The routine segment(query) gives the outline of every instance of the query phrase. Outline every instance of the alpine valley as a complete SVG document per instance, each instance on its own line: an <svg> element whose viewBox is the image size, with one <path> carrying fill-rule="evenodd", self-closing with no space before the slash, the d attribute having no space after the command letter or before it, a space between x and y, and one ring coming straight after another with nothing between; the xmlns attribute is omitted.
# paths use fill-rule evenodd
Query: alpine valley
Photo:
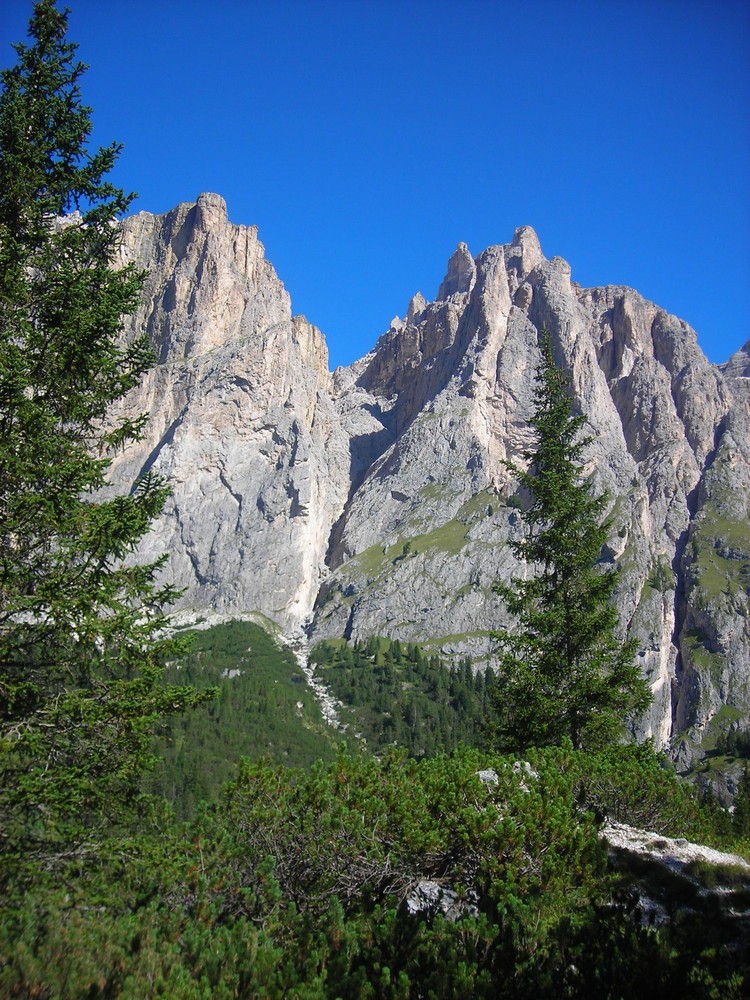
<svg viewBox="0 0 750 1000"><path fill-rule="evenodd" d="M492 662L491 630L510 624L493 583L525 572L508 545L522 530L520 497L506 465L532 444L529 428L539 329L547 327L557 362L571 372L575 405L588 416L592 441L587 454L595 487L610 497L611 536L603 558L620 566L617 604L623 628L638 642L638 660L655 697L637 732L669 748L680 770L686 770L731 727L746 727L750 708L750 342L718 368L707 361L690 326L625 287L581 288L563 258L545 259L533 229L521 227L510 242L473 255L459 243L433 302L417 293L364 359L330 373L324 335L302 316L292 316L290 297L265 256L255 228L229 223L223 198L205 194L162 215L138 214L124 221L121 255L148 272L141 308L128 322L126 336L148 331L159 361L123 404L129 412L151 414L145 437L114 460L112 479L121 488L152 468L166 478L173 491L164 513L146 539L141 556L170 555L165 571L184 592L178 609L187 617L239 618L259 613L291 637L359 639L377 635L418 643L450 658L469 655L479 668Z"/></svg>

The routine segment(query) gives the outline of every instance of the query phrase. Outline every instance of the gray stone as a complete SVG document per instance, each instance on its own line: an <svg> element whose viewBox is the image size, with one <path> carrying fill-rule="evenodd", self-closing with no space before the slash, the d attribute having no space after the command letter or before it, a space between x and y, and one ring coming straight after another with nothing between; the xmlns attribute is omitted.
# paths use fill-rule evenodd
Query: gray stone
<svg viewBox="0 0 750 1000"><path fill-rule="evenodd" d="M310 639L380 635L424 643L450 656L471 655L478 667L493 666L491 631L511 624L492 583L531 571L516 562L508 543L522 536L514 481L507 465L534 444L529 427L540 329L547 328L557 361L571 371L574 405L588 416L592 439L586 462L595 487L610 494L611 535L603 557L621 567L617 599L623 630L638 642L638 661L654 692L654 704L636 729L664 746L673 741L685 768L700 754L700 743L750 713L750 610L749 606L750 384L747 373L748 344L720 369L708 364L690 327L626 287L579 288L562 258L545 259L533 229L518 229L510 245L490 247L473 260L465 244L458 244L434 303L415 294L403 319L396 318L366 358L330 374L323 335L302 316L292 316L289 296L266 257L254 227L233 226L218 195L205 195L160 217L142 213L124 221L121 257L148 271L145 295L125 334L149 333L160 361L122 406L128 413L151 413L144 441L114 458L113 477L120 485L133 483L149 468L165 476L173 491L167 509L146 540L142 555L169 554L168 577L183 590L182 610L230 617L259 611L289 631L308 626Z"/></svg>

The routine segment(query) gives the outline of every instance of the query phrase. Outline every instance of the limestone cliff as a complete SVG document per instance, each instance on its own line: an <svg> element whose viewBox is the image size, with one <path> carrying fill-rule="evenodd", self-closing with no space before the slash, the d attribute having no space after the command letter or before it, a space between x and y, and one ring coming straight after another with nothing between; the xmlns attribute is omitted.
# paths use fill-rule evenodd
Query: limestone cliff
<svg viewBox="0 0 750 1000"><path fill-rule="evenodd" d="M160 362L126 403L133 412L150 412L146 439L116 461L114 476L131 482L150 468L167 478L173 492L164 515L148 537L144 555L170 554L169 573L184 591L183 606L228 615L245 610L259 611L287 626L305 618L317 594L332 522L348 494L347 442L332 403L325 342L320 332L300 315L292 318L289 297L266 258L255 229L229 224L223 199L209 193L160 217L140 213L124 223L122 255L149 272L143 302L128 332L149 332Z"/></svg>
<svg viewBox="0 0 750 1000"><path fill-rule="evenodd" d="M562 258L545 259L534 231L520 228L509 245L491 247L475 258L459 243L434 302L418 294L364 359L330 375L323 336L302 317L292 317L289 299L253 229L229 224L223 199L203 194L195 205L182 205L163 216L137 215L124 223L122 259L137 261L149 274L144 302L127 332L149 331L160 362L126 405L152 413L147 439L118 459L113 474L122 483L152 467L170 480L174 497L146 543L148 556L166 551L186 608L232 614L260 611L286 627L307 623L311 637L382 635L430 642L447 653L471 652L479 662L491 657L490 631L507 620L491 586L497 578L520 572L507 543L522 530L514 484L503 462L528 446L538 329L548 328L558 361L572 371L575 403L590 418L590 473L611 498L612 537L604 556L622 567L618 598L623 625L639 642L639 661L655 692L654 706L640 729L664 743L680 734L676 750L686 761L719 730L750 712L750 647L748 489L750 482L748 345L720 369L708 364L690 327L625 287L581 289Z"/></svg>

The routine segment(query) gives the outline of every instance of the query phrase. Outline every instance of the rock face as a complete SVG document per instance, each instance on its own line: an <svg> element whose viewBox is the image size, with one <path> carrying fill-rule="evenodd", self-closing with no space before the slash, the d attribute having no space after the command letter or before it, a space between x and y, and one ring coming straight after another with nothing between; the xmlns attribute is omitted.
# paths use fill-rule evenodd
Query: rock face
<svg viewBox="0 0 750 1000"><path fill-rule="evenodd" d="M185 589L183 604L199 611L259 611L285 625L305 619L318 592L332 520L338 516L348 493L348 442L333 405L324 338L303 316L292 317L289 297L264 254L255 229L230 225L222 198L206 193L193 205L182 204L164 216L136 215L124 223L122 254L149 272L142 306L132 320L132 331L150 333L160 362L126 404L133 411L151 413L146 439L115 462L114 478L131 482L151 468L167 478L174 492L163 517L146 539L145 556L170 553L169 571L177 586Z"/></svg>
<svg viewBox="0 0 750 1000"><path fill-rule="evenodd" d="M292 317L289 299L253 229L229 224L224 203L217 195L202 195L195 205L181 205L165 216L138 215L124 222L122 259L135 261L149 273L144 301L128 332L149 331L160 362L126 404L131 411L152 413L147 439L116 460L113 477L122 485L151 467L169 479L173 500L145 544L146 556L169 552L169 571L184 590L183 607L229 615L259 610L287 629L305 623L312 638L379 635L426 642L450 654L471 653L479 663L491 659L490 630L509 622L492 586L496 579L522 573L507 543L522 532L515 486L505 464L531 444L529 424L539 329L548 329L557 361L571 371L575 404L588 416L593 437L588 459L595 484L611 496L612 535L604 557L622 567L617 601L624 629L639 641L639 662L654 691L654 705L639 730L673 746L684 764L750 711L750 532L747 509L750 483L750 357L748 344L720 370L706 360L690 327L624 287L581 289L562 258L545 259L533 229L518 229L510 245L490 247L475 258L459 243L434 303L418 294L363 360L329 374L324 337L302 317Z"/></svg>

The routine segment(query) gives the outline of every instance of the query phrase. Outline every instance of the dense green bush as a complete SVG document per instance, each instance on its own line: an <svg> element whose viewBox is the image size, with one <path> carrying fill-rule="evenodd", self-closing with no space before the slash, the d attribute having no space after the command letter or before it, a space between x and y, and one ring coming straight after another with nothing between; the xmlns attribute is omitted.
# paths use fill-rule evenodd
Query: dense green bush
<svg viewBox="0 0 750 1000"><path fill-rule="evenodd" d="M402 750L389 752L380 760L341 751L334 762L296 771L266 762L244 763L236 781L181 834L162 817L163 832L132 840L97 878L73 879L57 892L33 891L0 924L0 993L11 995L76 998L166 996L185 998L243 997L502 998L613 997L741 997L745 969L720 936L703 934L696 922L680 921L661 931L640 927L629 912L635 904L608 872L594 814L580 805L582 776L606 774L607 796L617 795L617 768L564 747L534 752L526 763L469 749L417 762ZM455 892L467 907L461 919L449 920L433 909L410 914L405 902L421 878ZM630 756L624 801L640 766L646 788L654 765L644 754ZM678 782L666 772L657 794L672 796Z"/></svg>
<svg viewBox="0 0 750 1000"><path fill-rule="evenodd" d="M678 778L667 760L656 753L651 742L640 744L616 745L591 753L575 753L571 755L571 766L577 773L578 801L600 817L668 835L685 837L706 842L717 842L729 829L721 812L713 801L702 801L696 788ZM530 759L535 758L532 750Z"/></svg>
<svg viewBox="0 0 750 1000"><path fill-rule="evenodd" d="M551 912L563 897L569 906L573 886L581 885L584 896L593 874L602 871L602 857L593 819L575 808L572 776L562 771L557 760L549 757L539 764L538 777L530 777L510 760L485 756L474 750L462 750L452 755L416 762L401 751L390 751L379 761L367 755L341 753L334 764L292 773L262 764L244 764L239 780L227 790L221 818L243 845L243 853L275 857L275 875L283 892L302 911L322 912L334 895L346 905L359 905L363 898L378 902L401 902L417 878L428 878L456 888L470 884L508 912L528 908ZM481 781L476 772L493 764L496 772L491 781Z"/></svg>

